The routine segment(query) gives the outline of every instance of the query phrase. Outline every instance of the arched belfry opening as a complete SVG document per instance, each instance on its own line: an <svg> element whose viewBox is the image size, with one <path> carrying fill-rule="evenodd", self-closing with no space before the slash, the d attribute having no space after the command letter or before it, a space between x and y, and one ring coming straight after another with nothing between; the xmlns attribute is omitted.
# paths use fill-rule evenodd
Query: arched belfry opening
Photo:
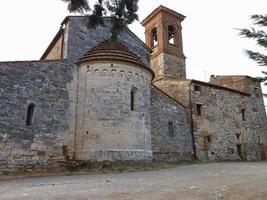
<svg viewBox="0 0 267 200"><path fill-rule="evenodd" d="M175 30L174 26L170 25L168 27L168 43L171 44L175 44L175 40L174 42L175 38L174 35L175 37Z"/></svg>
<svg viewBox="0 0 267 200"><path fill-rule="evenodd" d="M161 80L165 78L169 79L182 80L186 79L185 58L183 51L182 34L182 27L181 23L186 17L174 11L163 6L160 6L152 12L148 17L144 19L141 23L145 28L146 44L151 48L152 52L150 56L150 65L156 76L154 81Z"/></svg>
<svg viewBox="0 0 267 200"><path fill-rule="evenodd" d="M32 103L28 105L27 113L26 120L26 126L32 126L33 124L33 120L35 108L35 104Z"/></svg>
<svg viewBox="0 0 267 200"><path fill-rule="evenodd" d="M151 47L153 47L157 46L158 42L157 29L158 28L153 28L151 32Z"/></svg>

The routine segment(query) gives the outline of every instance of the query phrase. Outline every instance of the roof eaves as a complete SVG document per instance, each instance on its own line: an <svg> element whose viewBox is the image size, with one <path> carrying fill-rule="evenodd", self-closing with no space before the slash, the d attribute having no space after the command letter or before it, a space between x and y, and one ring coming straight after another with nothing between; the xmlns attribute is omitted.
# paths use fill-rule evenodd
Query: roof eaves
<svg viewBox="0 0 267 200"><path fill-rule="evenodd" d="M67 59L55 59L51 60L32 60L16 61L0 61L0 65L3 64L12 64L19 63L17 64L26 63L44 63L59 62L67 62Z"/></svg>
<svg viewBox="0 0 267 200"><path fill-rule="evenodd" d="M228 91L235 93L237 93L247 96L251 96L249 95L251 94L247 93L241 91L226 87L218 85L205 82L204 82L197 80L192 79L191 82L191 83L195 83L207 86L212 87L219 89L225 90Z"/></svg>
<svg viewBox="0 0 267 200"><path fill-rule="evenodd" d="M167 12L173 15L178 17L183 20L187 17L177 12L166 7L162 5L161 5L158 7L149 14L149 15L140 23L144 26L149 20L155 16L158 12L163 11Z"/></svg>

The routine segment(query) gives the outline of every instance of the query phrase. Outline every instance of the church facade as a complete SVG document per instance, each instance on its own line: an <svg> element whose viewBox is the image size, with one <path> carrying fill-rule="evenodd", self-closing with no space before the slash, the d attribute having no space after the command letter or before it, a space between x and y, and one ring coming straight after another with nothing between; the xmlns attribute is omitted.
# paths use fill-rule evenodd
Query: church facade
<svg viewBox="0 0 267 200"><path fill-rule="evenodd" d="M88 18L84 16L70 16L65 18L58 32L40 59L35 61L0 62L0 172L13 172L37 169L49 169L63 163L79 161L114 161L118 160L145 161L159 160L164 161L173 161L199 159L204 160L266 160L267 130L267 122L260 83L257 79L246 76L213 76L209 82L186 79L185 55L183 53L182 30L181 23L186 17L161 5L141 22L145 29L146 42L144 43L126 27L118 36L116 41L110 40L110 18L105 18L106 25L93 29L88 27Z"/></svg>

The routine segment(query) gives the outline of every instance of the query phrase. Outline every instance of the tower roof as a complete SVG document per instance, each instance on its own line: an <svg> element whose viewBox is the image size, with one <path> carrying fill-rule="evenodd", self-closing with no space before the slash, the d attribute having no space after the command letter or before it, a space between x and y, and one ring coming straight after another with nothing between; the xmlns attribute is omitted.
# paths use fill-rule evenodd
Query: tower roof
<svg viewBox="0 0 267 200"><path fill-rule="evenodd" d="M128 47L118 41L113 41L109 39L101 42L97 45L91 49L79 59L76 63L88 62L93 61L114 61L125 62L137 65L138 66L144 68L149 71L152 75L154 78L154 74L152 70L143 63L139 57L135 54L129 51Z"/></svg>
<svg viewBox="0 0 267 200"><path fill-rule="evenodd" d="M162 5L161 5L158 7L150 14L140 23L143 25L144 25L151 19L160 12L165 12L170 14L178 18L182 21L185 19L185 16L177 12L166 7Z"/></svg>

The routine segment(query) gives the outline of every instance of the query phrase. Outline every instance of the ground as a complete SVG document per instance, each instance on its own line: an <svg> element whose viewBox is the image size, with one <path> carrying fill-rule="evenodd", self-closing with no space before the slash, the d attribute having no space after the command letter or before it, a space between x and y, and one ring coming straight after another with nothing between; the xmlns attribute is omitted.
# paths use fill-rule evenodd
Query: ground
<svg viewBox="0 0 267 200"><path fill-rule="evenodd" d="M50 200L54 199L75 200L167 200L219 200L223 199L232 200L242 200L246 199L257 200L267 200L267 162L224 162L220 163L197 164L187 165L181 165L171 168L152 171L124 173L110 174L81 175L46 177L24 178L12 180L4 180L0 181L0 199L3 200Z"/></svg>

